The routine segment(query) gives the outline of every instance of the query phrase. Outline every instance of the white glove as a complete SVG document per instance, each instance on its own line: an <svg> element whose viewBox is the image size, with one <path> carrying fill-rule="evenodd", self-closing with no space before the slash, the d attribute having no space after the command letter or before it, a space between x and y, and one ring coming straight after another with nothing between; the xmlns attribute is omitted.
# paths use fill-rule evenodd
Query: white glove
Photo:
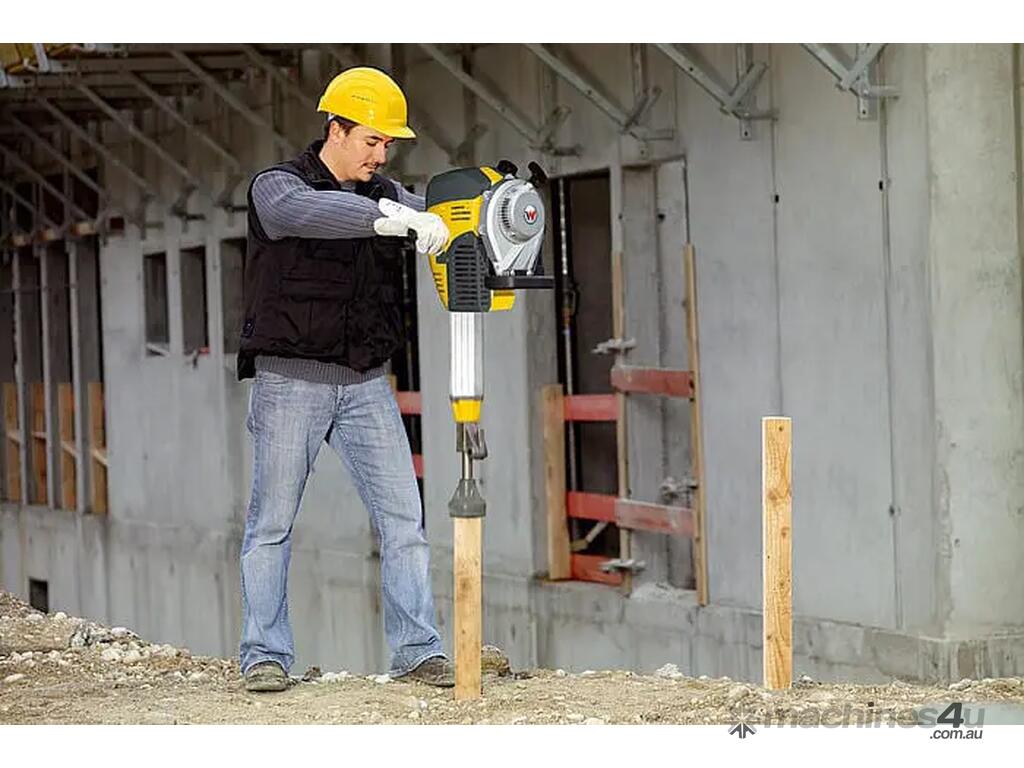
<svg viewBox="0 0 1024 768"><path fill-rule="evenodd" d="M449 232L442 219L435 214L418 211L389 199L383 198L377 203L384 217L375 220L373 224L375 232L382 236L403 236L411 229L416 235L416 247L418 252L433 255L440 253L448 242Z"/></svg>

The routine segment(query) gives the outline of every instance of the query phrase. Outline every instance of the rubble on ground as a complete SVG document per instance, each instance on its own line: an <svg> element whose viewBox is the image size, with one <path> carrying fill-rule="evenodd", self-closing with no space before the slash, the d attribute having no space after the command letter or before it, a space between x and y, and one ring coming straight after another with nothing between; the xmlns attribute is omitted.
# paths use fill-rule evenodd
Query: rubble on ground
<svg viewBox="0 0 1024 768"><path fill-rule="evenodd" d="M801 675L788 691L771 691L745 681L683 674L677 662L668 661L648 674L619 670L513 670L505 653L490 645L482 650L483 697L475 701L455 701L452 689L439 689L377 673L368 675L309 666L304 675L293 669L292 684L284 693L260 694L246 693L236 661L191 654L188 648L149 642L127 627L110 627L62 613L43 614L0 591L0 723L404 723L551 724L584 725L660 723L729 724L740 721L812 724L847 708L854 719L873 716L882 723L913 716L914 708L949 700L1017 705L1024 714L1024 680L1018 677L964 681L943 685L915 685L896 680L880 685L827 684Z"/></svg>

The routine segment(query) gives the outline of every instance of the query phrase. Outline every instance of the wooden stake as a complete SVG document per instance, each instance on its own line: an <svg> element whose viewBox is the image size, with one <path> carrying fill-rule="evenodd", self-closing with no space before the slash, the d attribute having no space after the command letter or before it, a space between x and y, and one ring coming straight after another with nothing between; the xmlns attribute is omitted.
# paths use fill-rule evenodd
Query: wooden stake
<svg viewBox="0 0 1024 768"><path fill-rule="evenodd" d="M18 412L18 388L16 383L5 383L3 387L6 458L6 500L12 502L20 504L22 500L21 485L21 433Z"/></svg>
<svg viewBox="0 0 1024 768"><path fill-rule="evenodd" d="M699 348L699 339L696 298L695 257L693 244L687 244L684 252L689 366L692 378L693 393L690 408L691 458L694 476L697 486L694 492L694 510L695 520L693 548L696 587L698 604L703 606L708 604L708 585L705 516L706 502L702 435Z"/></svg>
<svg viewBox="0 0 1024 768"><path fill-rule="evenodd" d="M481 694L481 649L482 637L481 550L482 518L454 518L454 613L456 683L454 692L456 700L478 699Z"/></svg>
<svg viewBox="0 0 1024 768"><path fill-rule="evenodd" d="M776 690L790 688L792 681L791 479L791 450L792 444L791 419L783 417L765 417L762 422L763 560L763 584L764 594L763 617L763 663L764 687Z"/></svg>
<svg viewBox="0 0 1024 768"><path fill-rule="evenodd" d="M48 439L46 427L45 386L43 382L33 382L31 386L32 428L32 461L33 479L30 503L43 505L47 503L47 465Z"/></svg>
<svg viewBox="0 0 1024 768"><path fill-rule="evenodd" d="M543 416L543 435L545 466L545 483L547 514L548 578L552 580L562 580L571 578L571 547L566 506L565 428L563 388L561 384L547 385L542 390Z"/></svg>
<svg viewBox="0 0 1024 768"><path fill-rule="evenodd" d="M61 451L61 509L76 510L76 456L74 424L74 397L71 383L58 383L58 417Z"/></svg>
<svg viewBox="0 0 1024 768"><path fill-rule="evenodd" d="M108 511L107 498L107 467L105 431L104 400L103 384L99 382L88 382L89 401L90 441L92 493L92 511L96 514L103 514Z"/></svg>

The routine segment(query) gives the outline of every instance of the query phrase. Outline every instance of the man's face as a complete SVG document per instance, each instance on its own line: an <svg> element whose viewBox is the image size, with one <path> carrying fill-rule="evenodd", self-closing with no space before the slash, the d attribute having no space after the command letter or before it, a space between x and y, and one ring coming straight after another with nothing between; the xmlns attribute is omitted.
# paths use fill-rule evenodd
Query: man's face
<svg viewBox="0 0 1024 768"><path fill-rule="evenodd" d="M363 125L356 125L346 134L337 123L332 123L328 143L337 170L345 177L340 180L359 181L369 181L372 176L387 160L387 150L395 140Z"/></svg>

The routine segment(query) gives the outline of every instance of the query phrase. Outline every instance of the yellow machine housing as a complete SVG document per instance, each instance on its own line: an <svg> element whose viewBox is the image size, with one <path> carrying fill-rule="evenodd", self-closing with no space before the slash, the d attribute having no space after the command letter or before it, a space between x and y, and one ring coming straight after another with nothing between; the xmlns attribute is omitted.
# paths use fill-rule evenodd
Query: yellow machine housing
<svg viewBox="0 0 1024 768"><path fill-rule="evenodd" d="M529 181L517 178L515 165L502 160L494 167L486 166L455 169L433 177L427 185L426 200L428 210L442 218L450 233L443 251L429 257L432 274L441 304L449 312L466 315L510 310L514 305L516 288L553 288L553 279L540 274L541 250L544 233L544 205L535 184L547 182L543 172L534 162L529 165L533 175ZM482 330L477 319L452 317L452 370L451 397L454 420L461 425L479 423L483 398L481 350L475 344Z"/></svg>
<svg viewBox="0 0 1024 768"><path fill-rule="evenodd" d="M543 205L532 183L516 178L513 164L502 161L497 168L486 166L455 169L431 178L427 188L426 201L428 210L443 218L451 236L443 251L429 260L439 299L446 310L456 312L485 312L510 310L514 305L516 288L552 288L553 280L540 274L540 247L543 236L544 218ZM510 254L516 257L514 262L502 267ZM490 232L486 232L488 218L492 219Z"/></svg>

